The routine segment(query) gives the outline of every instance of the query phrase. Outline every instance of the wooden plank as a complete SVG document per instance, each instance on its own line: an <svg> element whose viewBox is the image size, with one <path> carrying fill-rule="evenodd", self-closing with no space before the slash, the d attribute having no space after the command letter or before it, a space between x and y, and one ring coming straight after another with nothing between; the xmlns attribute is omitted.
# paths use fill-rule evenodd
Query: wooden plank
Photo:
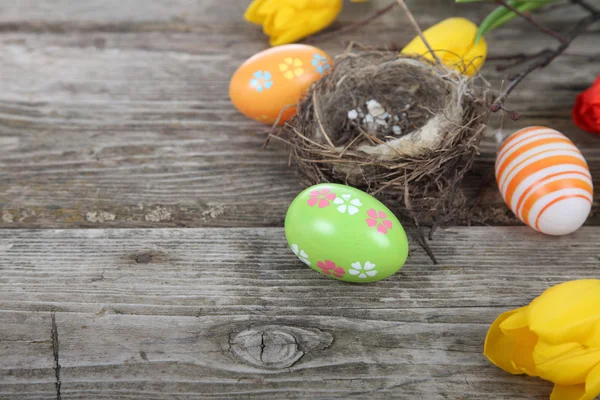
<svg viewBox="0 0 600 400"><path fill-rule="evenodd" d="M117 399L280 398L284 397L325 399L336 398L358 398L423 397L430 399L467 398L490 399L543 399L549 397L549 384L533 379L508 376L485 362L480 354L483 324L388 323L377 321L347 321L341 318L293 317L272 319L257 317L175 317L106 315L58 313L57 319L61 349L61 394L63 399ZM433 332L443 329L443 335Z"/></svg>
<svg viewBox="0 0 600 400"><path fill-rule="evenodd" d="M227 308L254 306L253 296L259 298L260 305L272 307L280 315L295 314L293 307L315 306L311 293L327 288L330 298L338 298L343 305L356 304L357 310L347 309L348 317L361 310L362 295L388 298L377 307L435 307L446 302L458 307L475 305L505 307L517 306L548 285L592 273L597 267L599 253L595 239L596 227L585 228L570 236L555 238L538 234L527 228L490 228L466 227L442 231L429 243L443 267L434 266L423 250L411 240L410 263L394 278L375 285L351 286L324 280L316 273L300 267L288 249L282 228L166 230L151 231L143 230L50 230L38 231L4 230L0 235L3 245L0 261L3 267L0 303L12 311L41 311L98 312L115 309L127 313L195 316L200 311L211 314ZM324 305L319 307L321 313L332 315L339 312ZM232 296L220 297L224 289ZM293 309L279 309L280 304Z"/></svg>
<svg viewBox="0 0 600 400"><path fill-rule="evenodd" d="M88 31L115 30L128 31L160 30L165 31L187 31L193 28L199 28L209 22L236 22L250 1L245 0L205 1L191 2L184 0L157 0L150 3L138 0L109 0L98 3L91 0L78 1L26 0L15 3L8 0L1 0L0 5L0 31L51 31L64 32L74 30Z"/></svg>
<svg viewBox="0 0 600 400"><path fill-rule="evenodd" d="M429 399L542 399L548 396L551 386L536 379L509 376L490 364L480 353L488 326L499 313L528 303L549 286L565 281L596 276L600 255L597 245L599 228L585 228L568 237L550 238L524 228L467 228L442 230L430 244L441 264L433 267L424 251L413 243L408 263L395 277L370 285L351 285L325 278L300 263L286 246L282 228L121 230L1 230L0 240L0 337L46 341L40 348L44 358L28 356L34 348L24 343L11 358L10 348L0 345L0 393L16 393L16 384L45 383L32 390L47 398L56 390L47 381L51 373L50 312L56 312L62 398L206 398L211 397L272 398L309 396L316 398L388 398L392 396L422 397ZM8 371L21 370L18 383L7 380ZM40 368L43 378L27 374Z"/></svg>
<svg viewBox="0 0 600 400"><path fill-rule="evenodd" d="M51 317L49 313L41 313L33 312L23 313L7 312L0 309L0 399L56 399L54 360ZM0 262L0 271L4 271L5 265ZM0 254L5 249L0 245Z"/></svg>
<svg viewBox="0 0 600 400"><path fill-rule="evenodd" d="M75 2L13 2L4 0L0 2L0 85L0 228L57 227L126 227L281 226L287 206L301 188L292 170L287 167L288 158L285 149L275 146L263 151L264 127L241 116L230 104L227 93L228 80L237 66L247 57L267 46L259 28L241 22L245 2L162 0L138 8L135 0L119 1L119 7L87 1ZM506 133L531 124L551 125L570 135L590 162L597 189L600 183L600 140L575 128L570 120L570 109L578 91L591 82L600 67L600 58L583 63L582 57L566 56L532 77L514 95L509 104L523 115L517 123L505 121ZM375 23L342 38L377 46L408 41L413 35L404 15L398 9ZM552 40L519 21L490 36L490 52L497 54L521 51L552 44ZM417 17L425 26L457 13L479 21L490 8L429 0L413 5ZM492 181L477 212L483 222L494 224L517 222L504 205ZM475 175L464 185L470 195L479 191L490 171L496 144L487 140ZM549 26L562 30L580 14L555 11L539 17ZM385 1L348 5L339 20L349 23ZM594 55L599 32L593 31L574 43L572 53ZM333 55L344 49L340 37L318 44ZM497 88L505 75L496 72L491 62L483 72ZM600 224L600 218L594 215L588 223ZM501 121L494 119L490 135Z"/></svg>

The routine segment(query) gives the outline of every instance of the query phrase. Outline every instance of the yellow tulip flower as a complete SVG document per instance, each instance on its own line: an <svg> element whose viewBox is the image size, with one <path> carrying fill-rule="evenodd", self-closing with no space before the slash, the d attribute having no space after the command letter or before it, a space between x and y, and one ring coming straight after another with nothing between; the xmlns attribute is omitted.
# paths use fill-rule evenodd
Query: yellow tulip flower
<svg viewBox="0 0 600 400"><path fill-rule="evenodd" d="M527 306L501 314L489 328L483 352L493 363L509 373L536 376L555 383L550 400L592 400L600 394L600 280L591 279L573 281L554 286L546 291Z"/></svg>
<svg viewBox="0 0 600 400"><path fill-rule="evenodd" d="M481 38L479 42L475 45L475 39L478 27L475 24L464 18L449 18L429 28L423 32L425 38L438 58L446 65L460 72L470 76L475 76L482 66L487 56L487 45L485 39ZM418 55L434 61L434 58L421 38L417 35L400 53L407 55Z"/></svg>
<svg viewBox="0 0 600 400"><path fill-rule="evenodd" d="M245 15L246 20L255 24L263 26L264 33L270 37L270 45L274 46L291 43L320 31L330 25L335 20L342 9L343 0L254 0L247 9ZM355 2L363 2L368 0L351 0Z"/></svg>

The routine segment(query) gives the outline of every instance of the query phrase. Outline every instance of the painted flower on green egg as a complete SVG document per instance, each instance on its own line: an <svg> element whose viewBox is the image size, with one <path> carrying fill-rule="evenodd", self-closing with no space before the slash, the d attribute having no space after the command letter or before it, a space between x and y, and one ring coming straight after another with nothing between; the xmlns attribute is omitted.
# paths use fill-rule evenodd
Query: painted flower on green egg
<svg viewBox="0 0 600 400"><path fill-rule="evenodd" d="M297 244L293 244L290 246L293 252L301 261L310 266L311 265L308 254L303 250L300 250Z"/></svg>
<svg viewBox="0 0 600 400"><path fill-rule="evenodd" d="M366 219L367 225L371 228L376 228L378 232L383 234L387 234L388 229L392 229L392 224L391 220L387 219L387 214L383 211L376 211L375 209L371 208L367 213L368 218Z"/></svg>
<svg viewBox="0 0 600 400"><path fill-rule="evenodd" d="M330 201L335 199L336 195L334 193L330 193L329 189L325 188L325 189L311 191L309 194L309 199L306 203L311 207L312 207L318 204L318 208L323 208L330 205Z"/></svg>
<svg viewBox="0 0 600 400"><path fill-rule="evenodd" d="M376 265L368 261L364 263L364 267L360 262L353 263L349 272L352 275L357 275L359 278L364 279L368 276L372 277L376 275L377 271L374 269Z"/></svg>
<svg viewBox="0 0 600 400"><path fill-rule="evenodd" d="M323 274L328 275L334 276L337 278L341 278L345 275L345 270L342 268L338 266L333 262L329 260L324 260L326 261L319 261L317 264Z"/></svg>
<svg viewBox="0 0 600 400"><path fill-rule="evenodd" d="M352 198L352 194L342 194L341 196L334 199L334 204L338 205L337 210L342 213L348 213L349 215L353 215L359 212L359 207L363 206L358 198Z"/></svg>

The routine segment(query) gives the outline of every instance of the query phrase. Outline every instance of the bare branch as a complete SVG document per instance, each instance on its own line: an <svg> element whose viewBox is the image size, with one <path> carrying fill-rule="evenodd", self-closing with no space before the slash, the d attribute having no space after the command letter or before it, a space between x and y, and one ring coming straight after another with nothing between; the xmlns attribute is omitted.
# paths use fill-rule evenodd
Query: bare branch
<svg viewBox="0 0 600 400"><path fill-rule="evenodd" d="M568 40L556 32L550 29L543 26L535 19L530 15L522 12L508 3L506 0L494 0L499 4L510 10L521 17L525 19L538 28L540 31L553 37L563 44Z"/></svg>
<svg viewBox="0 0 600 400"><path fill-rule="evenodd" d="M510 78L509 84L491 107L491 111L497 111L504 108L504 102L508 96L529 74L538 69L542 69L548 65L556 58L564 52L576 38L586 31L589 26L600 21L600 12L593 11L590 15L580 20L570 32L565 42L555 49L546 49L534 54L536 61L529 64L526 69ZM578 2L579 0L571 0Z"/></svg>
<svg viewBox="0 0 600 400"><path fill-rule="evenodd" d="M596 14L600 13L600 10L590 5L586 2L583 0L571 0L571 2L580 6L585 9L590 13L593 15Z"/></svg>
<svg viewBox="0 0 600 400"><path fill-rule="evenodd" d="M386 6L379 9L373 14L362 20L341 27L332 31L310 37L305 40L306 43L312 44L326 40L344 33L351 32L360 28L367 25L376 19L387 13L397 6L399 4L395 1Z"/></svg>
<svg viewBox="0 0 600 400"><path fill-rule="evenodd" d="M411 23L425 45L438 65L442 65L442 63L435 53L430 45L424 36L422 31L419 26L412 13L409 9L404 0L397 0L398 3L403 9L407 15Z"/></svg>

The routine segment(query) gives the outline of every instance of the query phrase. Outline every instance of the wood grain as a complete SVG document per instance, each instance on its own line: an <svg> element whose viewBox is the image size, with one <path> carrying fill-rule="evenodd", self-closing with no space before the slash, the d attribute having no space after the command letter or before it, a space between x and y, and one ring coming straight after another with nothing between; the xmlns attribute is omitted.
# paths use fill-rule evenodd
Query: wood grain
<svg viewBox="0 0 600 400"><path fill-rule="evenodd" d="M0 318L0 399L56 399L55 384L56 380L53 365L54 360L51 333L51 318L50 313L22 313L6 312L1 306ZM4 270L5 265L1 262L0 271Z"/></svg>
<svg viewBox="0 0 600 400"><path fill-rule="evenodd" d="M0 240L0 398L51 398L55 396L51 313L55 313L62 398L160 399L168 397L187 399L216 397L263 398L301 397L322 398L382 398L399 397L437 399L547 399L551 386L533 378L509 376L489 363L480 353L488 326L500 312L526 304L548 287L572 279L597 277L599 258L597 228L585 228L568 237L550 238L523 228L463 228L441 231L430 244L441 264L433 267L426 253L413 242L408 263L395 277L373 284L353 285L325 278L300 263L288 248L281 228L122 230L1 230Z"/></svg>
<svg viewBox="0 0 600 400"><path fill-rule="evenodd" d="M241 116L229 103L227 86L231 75L242 61L267 45L259 28L240 21L247 2L162 0L140 7L136 0L102 2L32 1L15 2L4 0L0 4L0 141L0 228L119 227L281 226L287 206L301 188L283 147L262 148L266 128ZM539 124L555 127L573 139L590 162L593 176L600 177L600 140L575 129L570 119L570 109L577 93L591 83L600 66L598 57L588 60L580 55L594 56L599 34L598 29L579 38L571 51L580 56L565 56L527 81L508 103L523 115L519 123L505 122L506 134L526 125ZM484 186L484 199L475 213L481 222L496 224L517 223L508 211L489 177L496 144L487 140L475 173L465 184L466 191L473 195ZM343 50L342 40L355 40L375 47L406 42L414 35L399 9L362 29L318 44L332 55ZM552 40L518 21L490 36L490 53L505 54L552 44ZM425 27L451 15L463 15L477 22L490 10L490 6L459 6L450 1L427 0L413 4L413 11ZM562 30L580 14L558 10L539 17L550 27ZM340 18L341 24L354 20L385 1L368 4L349 4ZM502 77L490 62L483 73L498 89ZM600 218L593 216L588 223L600 224ZM490 134L500 122L494 120Z"/></svg>
<svg viewBox="0 0 600 400"><path fill-rule="evenodd" d="M228 79L243 60L268 46L260 28L241 22L248 1L126 0L0 0L0 228L18 228L0 230L0 399L115 399L300 398L547 399L552 386L540 380L506 374L489 363L480 352L488 326L500 312L526 304L549 286L572 279L598 277L598 228L587 227L568 237L548 238L524 228L458 228L439 231L430 244L441 264L435 267L412 238L409 262L395 277L362 287L329 280L303 266L288 249L281 227L287 207L300 188L283 147L262 148L266 128L239 115L228 100ZM508 103L523 116L518 122L503 121L506 134L531 124L549 125L569 135L582 150L600 188L600 141L574 128L569 112L577 93L591 83L600 68L597 45L600 34L597 27L575 43L569 54L528 80ZM474 171L463 186L468 193L484 193L474 213L483 223L515 224L490 178L496 144L487 139ZM351 40L373 46L402 45L414 35L399 9L363 29L317 44L334 56ZM553 41L518 21L490 36L490 54L532 51ZM409 5L424 27L455 14L479 21L494 5L457 5L451 0L421 0ZM346 6L336 26L358 19L388 1L375 0ZM539 16L551 28L562 31L581 14L557 10ZM204 229L160 229L26 230L32 228L216 227ZM500 88L502 77L489 62L483 72L495 88ZM597 200L589 224L600 224ZM501 123L497 119L491 122L490 137Z"/></svg>

